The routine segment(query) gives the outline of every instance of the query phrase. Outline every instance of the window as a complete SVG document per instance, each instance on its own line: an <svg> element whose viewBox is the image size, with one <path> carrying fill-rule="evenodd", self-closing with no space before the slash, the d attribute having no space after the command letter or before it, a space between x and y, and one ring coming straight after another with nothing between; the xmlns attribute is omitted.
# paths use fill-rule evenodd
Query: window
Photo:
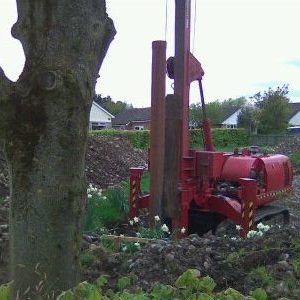
<svg viewBox="0 0 300 300"><path fill-rule="evenodd" d="M144 130L144 126L136 126L135 125L134 130Z"/></svg>

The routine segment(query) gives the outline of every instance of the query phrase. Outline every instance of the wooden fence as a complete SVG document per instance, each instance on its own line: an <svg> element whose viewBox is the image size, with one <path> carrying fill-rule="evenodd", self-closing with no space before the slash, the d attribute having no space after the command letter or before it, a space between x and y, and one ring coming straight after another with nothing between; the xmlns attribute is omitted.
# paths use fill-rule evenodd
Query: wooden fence
<svg viewBox="0 0 300 300"><path fill-rule="evenodd" d="M265 146L274 146L278 145L282 143L287 143L294 139L295 137L295 135L289 135L285 134L287 135L254 135L250 136L250 145Z"/></svg>

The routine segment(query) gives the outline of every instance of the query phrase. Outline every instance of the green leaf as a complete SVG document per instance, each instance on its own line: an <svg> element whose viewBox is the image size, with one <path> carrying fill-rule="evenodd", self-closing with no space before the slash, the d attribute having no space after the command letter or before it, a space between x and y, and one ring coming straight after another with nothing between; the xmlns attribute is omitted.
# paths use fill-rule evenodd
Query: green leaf
<svg viewBox="0 0 300 300"><path fill-rule="evenodd" d="M261 288L258 288L250 292L250 294L254 299L259 300L267 300L268 297L266 292L265 290Z"/></svg>
<svg viewBox="0 0 300 300"><path fill-rule="evenodd" d="M197 289L201 291L211 293L214 289L216 287L216 283L215 282L211 277L207 276L202 278L201 278L198 283L198 287Z"/></svg>
<svg viewBox="0 0 300 300"><path fill-rule="evenodd" d="M130 293L125 292L123 293L119 296L119 299L122 300L150 300L151 298L146 295L142 293L137 295L134 295Z"/></svg>
<svg viewBox="0 0 300 300"><path fill-rule="evenodd" d="M5 284L0 286L0 299L3 300L10 300L11 298L11 288L10 284Z"/></svg>
<svg viewBox="0 0 300 300"><path fill-rule="evenodd" d="M62 292L57 298L57 300L75 300L75 297L73 292L69 290L69 291ZM1 296L0 299L2 299Z"/></svg>
<svg viewBox="0 0 300 300"><path fill-rule="evenodd" d="M108 283L108 277L110 276L106 275L101 275L96 281L96 286L100 289L105 285Z"/></svg>
<svg viewBox="0 0 300 300"><path fill-rule="evenodd" d="M95 286L94 285L94 289L89 291L89 296L88 294L87 300L101 300L102 298L99 292Z"/></svg>
<svg viewBox="0 0 300 300"><path fill-rule="evenodd" d="M84 299L88 299L89 295L93 292L96 287L89 283L85 281L86 282L82 282L77 285L74 290L76 296L83 297Z"/></svg>
<svg viewBox="0 0 300 300"><path fill-rule="evenodd" d="M197 286L198 280L199 271L195 269L188 269L188 270L184 272L181 276L179 276L175 283L175 286L178 288L185 288L189 287L192 288Z"/></svg>
<svg viewBox="0 0 300 300"><path fill-rule="evenodd" d="M200 293L197 298L197 300L214 300L214 297L213 297L206 293Z"/></svg>
<svg viewBox="0 0 300 300"><path fill-rule="evenodd" d="M167 285L163 285L157 284L159 285L155 285L153 289L152 288L151 296L155 298L153 299L174 299L173 295L174 297L175 288L171 286Z"/></svg>
<svg viewBox="0 0 300 300"><path fill-rule="evenodd" d="M232 288L228 288L224 293L225 296L226 294L226 299L231 300L243 300L244 298L244 297L241 293L236 290Z"/></svg>
<svg viewBox="0 0 300 300"><path fill-rule="evenodd" d="M120 277L122 278L118 279L117 285L120 290L123 290L131 285L131 278L129 277L123 276L125 277Z"/></svg>

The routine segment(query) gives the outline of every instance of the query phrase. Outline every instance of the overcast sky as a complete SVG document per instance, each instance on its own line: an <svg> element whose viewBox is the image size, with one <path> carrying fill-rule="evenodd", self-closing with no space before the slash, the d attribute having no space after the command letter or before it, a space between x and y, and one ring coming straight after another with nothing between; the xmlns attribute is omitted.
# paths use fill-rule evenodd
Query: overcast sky
<svg viewBox="0 0 300 300"><path fill-rule="evenodd" d="M275 87L289 84L290 90L290 97L293 102L300 101L300 41L298 32L300 28L300 0L192 0L191 50L201 63L206 73L203 82L205 94L207 101L220 100L242 96L248 97L259 91L265 90L269 87ZM104 96L110 95L114 101L120 100L131 103L136 107L145 107L150 106L151 53L151 41L167 38L169 56L173 54L174 16L174 0L107 0L108 13L114 21L118 32L110 47L101 70L99 79L95 90ZM24 57L21 44L10 36L10 29L17 17L15 0L0 0L0 64L10 79L16 80L21 72L24 64ZM199 102L198 90L196 85L192 85L191 94L191 103ZM167 13L168 17L166 23L166 2L168 8ZM171 82L167 82L169 92Z"/></svg>

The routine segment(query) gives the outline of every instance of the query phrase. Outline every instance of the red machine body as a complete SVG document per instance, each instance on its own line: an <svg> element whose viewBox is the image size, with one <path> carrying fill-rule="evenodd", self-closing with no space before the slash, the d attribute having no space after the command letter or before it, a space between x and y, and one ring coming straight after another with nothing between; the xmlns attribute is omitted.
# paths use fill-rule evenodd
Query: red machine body
<svg viewBox="0 0 300 300"><path fill-rule="evenodd" d="M206 117L202 83L203 70L201 65L189 51L190 0L176 0L175 57L167 59L167 70L170 78L174 79L174 96L164 99L165 85L163 81L165 74L165 69L160 67L165 63L166 43L161 41L153 42L153 54L151 135L150 156L152 191L153 195L141 195L140 188L140 180L143 172L143 168L132 168L130 172L131 189L130 194L130 209L129 218L136 217L140 208L150 207L150 215L161 214L164 219L171 219L172 229L185 228L187 233L196 232L204 232L210 229L214 229L222 220L228 218L241 227L241 236L245 236L250 230L255 228L255 223L266 217L274 215L283 211L266 205L292 191L292 165L287 156L261 154L246 149L229 153L214 151L210 122ZM196 79L199 84L203 115L204 150L189 150L188 112L190 83ZM169 109L175 106L174 116L165 115L164 111L168 111L166 106L169 100L173 100ZM165 128L157 128L156 124L164 124L166 120L169 127L164 134L159 134ZM167 136L169 131L173 132L172 136Z"/></svg>

